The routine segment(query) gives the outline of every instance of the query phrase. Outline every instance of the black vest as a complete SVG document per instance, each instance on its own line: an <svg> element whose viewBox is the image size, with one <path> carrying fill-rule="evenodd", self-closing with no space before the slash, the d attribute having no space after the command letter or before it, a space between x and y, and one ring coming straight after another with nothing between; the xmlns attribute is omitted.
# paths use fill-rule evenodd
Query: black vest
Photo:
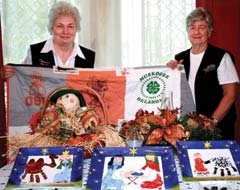
<svg viewBox="0 0 240 190"><path fill-rule="evenodd" d="M46 52L48 53L41 53L41 51L44 46L46 42L47 41L44 41L39 43L31 45L30 46L32 57L32 65L37 66L48 67L52 67L55 65L53 53L52 51ZM82 52L86 59L81 58L77 55L75 58L75 67L80 68L94 68L95 54L95 52L91 50L81 46L79 46Z"/></svg>
<svg viewBox="0 0 240 190"><path fill-rule="evenodd" d="M195 91L196 111L209 117L210 118L217 107L223 96L223 91L217 77L217 70L223 57L226 52L229 53L233 60L234 61L233 57L230 52L211 45L209 44L205 52L196 75L195 82ZM233 128L236 118L236 112L234 104L228 113L219 124L221 126L227 128ZM182 52L176 55L174 59L179 60L184 59L183 64L185 69L187 81L189 77L190 65L190 49L187 50ZM229 129L229 131L229 132L233 129Z"/></svg>

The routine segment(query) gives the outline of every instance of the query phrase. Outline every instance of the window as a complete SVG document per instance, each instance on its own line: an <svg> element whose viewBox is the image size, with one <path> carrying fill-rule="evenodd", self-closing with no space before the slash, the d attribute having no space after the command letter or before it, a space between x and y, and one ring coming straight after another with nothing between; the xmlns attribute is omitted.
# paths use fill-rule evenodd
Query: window
<svg viewBox="0 0 240 190"><path fill-rule="evenodd" d="M195 7L195 0L146 0L142 1L128 0L122 0L122 21L123 61L123 66L129 66L133 62L138 64L134 66L165 65L167 61L173 59L175 54L190 47L186 31L185 18Z"/></svg>
<svg viewBox="0 0 240 190"><path fill-rule="evenodd" d="M48 39L49 35L47 28L47 19L48 12L51 7L54 0L23 0L25 1L19 0L1 0L1 11L2 27L3 49L4 59L4 63L15 63L17 64L22 62L27 54L28 49L30 44L39 42Z"/></svg>
<svg viewBox="0 0 240 190"><path fill-rule="evenodd" d="M189 47L189 43L186 33L185 20L186 16L195 6L195 0L107 0L103 1L89 0L65 0L72 3L78 7L83 18L82 29L76 40L83 42L96 51L96 56L97 65L110 65L114 67L123 67L161 65L165 64L168 60L172 59L176 53ZM49 36L47 29L47 17L49 9L56 0L46 0L42 1L38 0L0 0L3 38L3 43L4 63L21 63L24 59L30 44L36 43L47 39ZM106 60L106 57L112 57L112 58Z"/></svg>

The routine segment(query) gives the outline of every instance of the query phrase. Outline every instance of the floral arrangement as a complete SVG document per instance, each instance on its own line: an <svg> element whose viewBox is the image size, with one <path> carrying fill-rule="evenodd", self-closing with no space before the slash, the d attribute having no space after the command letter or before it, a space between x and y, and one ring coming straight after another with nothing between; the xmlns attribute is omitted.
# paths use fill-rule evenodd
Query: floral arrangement
<svg viewBox="0 0 240 190"><path fill-rule="evenodd" d="M124 122L121 127L119 132L122 137L126 140L131 139L136 139L142 141L142 145L170 145L176 148L176 142L179 140L215 140L221 138L220 131L214 124L210 119L203 115L194 113L190 113L185 116L179 119L178 116L180 109L178 108L171 110L167 108L159 110L159 115L152 112L145 111L140 109L135 115L135 119L128 121Z"/></svg>
<svg viewBox="0 0 240 190"><path fill-rule="evenodd" d="M221 132L219 128L217 128L213 121L204 115L202 114L190 113L177 120L177 122L184 126L187 136L187 140L220 140L221 138L220 132Z"/></svg>

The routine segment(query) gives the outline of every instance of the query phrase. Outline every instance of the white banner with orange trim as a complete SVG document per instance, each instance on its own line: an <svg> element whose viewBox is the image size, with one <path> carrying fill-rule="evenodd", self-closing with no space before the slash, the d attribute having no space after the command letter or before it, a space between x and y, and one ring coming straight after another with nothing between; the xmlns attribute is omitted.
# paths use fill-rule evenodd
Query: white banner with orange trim
<svg viewBox="0 0 240 190"><path fill-rule="evenodd" d="M168 67L138 68L111 69L107 70L95 69L80 69L74 72L64 72L54 73L53 69L21 65L15 65L16 74L8 80L8 104L7 115L10 133L25 132L29 131L28 123L33 114L42 108L47 97L50 92L59 87L66 87L81 91L81 86L86 86L93 89L98 93L102 100L106 109L108 123L116 125L123 120L130 120L135 118L135 113L140 109L157 112L164 106L172 106L172 108L181 108L181 114L185 114L189 112L195 111L192 96L184 74L177 70L172 70ZM88 106L94 109L101 114L102 110L101 106L96 96L91 95L83 91L82 93ZM163 97L166 93L168 97ZM166 99L169 104L166 105Z"/></svg>

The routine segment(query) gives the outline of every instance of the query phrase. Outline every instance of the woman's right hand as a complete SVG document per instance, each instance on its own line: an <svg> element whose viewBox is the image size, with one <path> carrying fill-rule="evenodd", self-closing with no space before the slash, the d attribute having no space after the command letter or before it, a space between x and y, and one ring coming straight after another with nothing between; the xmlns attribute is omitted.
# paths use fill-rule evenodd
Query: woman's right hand
<svg viewBox="0 0 240 190"><path fill-rule="evenodd" d="M166 65L172 69L176 69L178 66L178 65L183 63L183 59L179 61L175 60L173 60L169 61Z"/></svg>
<svg viewBox="0 0 240 190"><path fill-rule="evenodd" d="M1 78L4 80L6 80L15 74L15 70L13 66L8 65L4 65L1 70Z"/></svg>

